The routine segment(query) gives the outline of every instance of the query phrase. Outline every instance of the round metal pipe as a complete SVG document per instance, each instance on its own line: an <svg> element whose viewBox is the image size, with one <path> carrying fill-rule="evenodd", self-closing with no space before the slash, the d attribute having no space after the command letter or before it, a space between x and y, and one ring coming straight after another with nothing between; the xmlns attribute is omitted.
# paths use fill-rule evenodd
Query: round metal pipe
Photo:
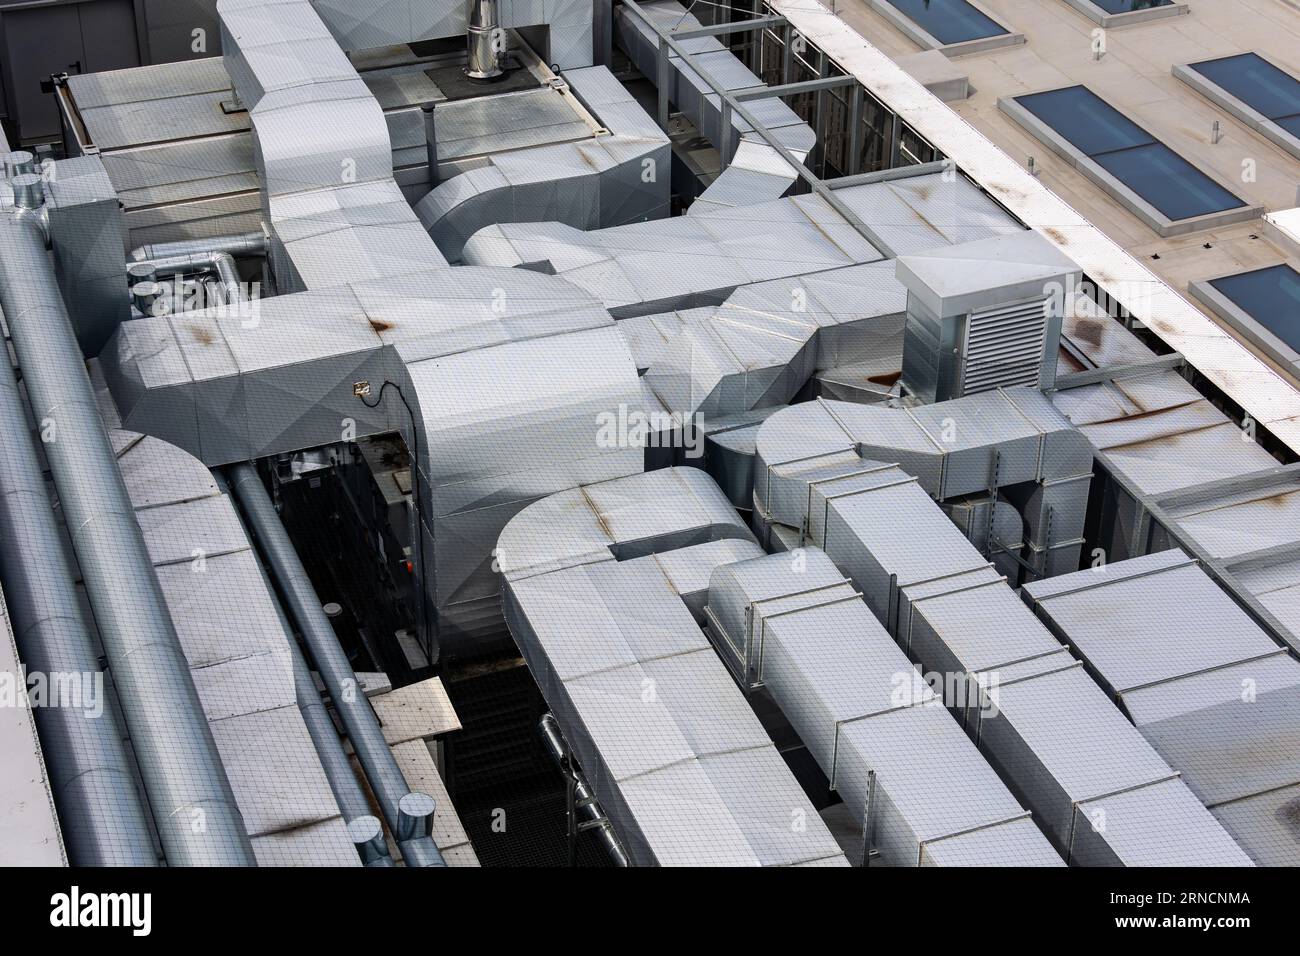
<svg viewBox="0 0 1300 956"><path fill-rule="evenodd" d="M414 866L440 866L445 864L433 840L426 833L402 842L400 834L408 832L412 823L403 819L402 800L412 794L388 746L378 720L358 686L356 677L263 483L254 466L245 463L231 466L226 475L249 528L253 531L267 567L325 685L392 833L397 837L407 863ZM406 817L413 817L420 801L408 802Z"/></svg>
<svg viewBox="0 0 1300 956"><path fill-rule="evenodd" d="M143 245L132 250L128 256L129 260L139 262L177 257L185 258L209 256L215 253L223 253L234 257L264 255L267 251L268 244L266 235L258 230L244 233L206 238Z"/></svg>
<svg viewBox="0 0 1300 956"><path fill-rule="evenodd" d="M128 287L133 287L140 282L151 282L155 280L157 275L156 268L149 262L133 262L127 268Z"/></svg>
<svg viewBox="0 0 1300 956"><path fill-rule="evenodd" d="M4 176L7 180L21 174L36 173L35 157L31 152L23 150L10 151L0 155L0 164L3 168Z"/></svg>
<svg viewBox="0 0 1300 956"><path fill-rule="evenodd" d="M585 778L573 763L569 749L556 718L548 712L540 720L538 729L548 752L560 770L573 781L574 795L581 807L581 811L590 823L596 824L595 829L613 864L618 867L629 867L630 862L612 827L591 790Z"/></svg>
<svg viewBox="0 0 1300 956"><path fill-rule="evenodd" d="M467 65L466 74L470 79L483 80L492 79L502 75L499 47L501 41L498 11L498 0L470 0L467 40Z"/></svg>
<svg viewBox="0 0 1300 956"><path fill-rule="evenodd" d="M431 836L436 803L431 796L417 792L409 792L398 801L399 827L395 835L399 842L403 842Z"/></svg>
<svg viewBox="0 0 1300 956"><path fill-rule="evenodd" d="M162 292L159 283L152 281L141 281L134 284L131 288L132 301L136 308L144 315L150 315L153 304Z"/></svg>
<svg viewBox="0 0 1300 956"><path fill-rule="evenodd" d="M427 103L422 107L427 159L431 187L436 187L439 183L438 151L435 121L435 104Z"/></svg>
<svg viewBox="0 0 1300 956"><path fill-rule="evenodd" d="M136 517L39 229L20 218L0 215L0 298L35 419L48 440L43 446L113 679L167 861L171 865L256 865L249 839Z"/></svg>
<svg viewBox="0 0 1300 956"><path fill-rule="evenodd" d="M51 675L69 675L78 680L104 680L98 655L75 585L76 577L65 552L13 367L7 354L0 355L0 537L0 568L18 647L28 671ZM83 707L53 706L32 708L70 861L77 866L156 866L157 858L148 813L136 783L134 764L126 746L116 707L100 696L101 714Z"/></svg>
<svg viewBox="0 0 1300 956"><path fill-rule="evenodd" d="M230 253L218 251L206 251L191 254L136 261L132 266L146 266L153 269L156 275L179 275L191 272L215 272L220 280L223 302L228 304L238 302L242 297L242 285L234 258Z"/></svg>
<svg viewBox="0 0 1300 956"><path fill-rule="evenodd" d="M32 210L40 209L45 203L43 181L39 175L32 173L22 173L11 178L15 204L19 209Z"/></svg>
<svg viewBox="0 0 1300 956"><path fill-rule="evenodd" d="M358 844L352 825L357 822L359 830L367 829L371 820L378 826L380 822L372 815L369 802L359 782L297 641L280 601L276 598L274 605L290 650L294 675L296 701L330 787L355 844ZM358 852L367 866L393 865L381 829L379 842L364 849L358 845ZM229 484L221 472L214 470L210 473L222 493L233 498ZM269 592L274 595L275 591L261 560L257 560L257 568ZM381 857L386 863L379 862L371 857ZM240 515L241 525L248 530Z"/></svg>
<svg viewBox="0 0 1300 956"><path fill-rule="evenodd" d="M349 835L366 867L391 867L393 863L385 842L381 821L372 815L355 817L347 825Z"/></svg>

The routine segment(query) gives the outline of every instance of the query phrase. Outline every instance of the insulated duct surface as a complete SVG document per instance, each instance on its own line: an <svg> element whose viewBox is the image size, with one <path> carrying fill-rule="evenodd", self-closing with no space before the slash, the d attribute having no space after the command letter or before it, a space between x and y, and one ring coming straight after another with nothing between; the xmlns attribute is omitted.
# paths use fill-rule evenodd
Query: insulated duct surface
<svg viewBox="0 0 1300 956"><path fill-rule="evenodd" d="M845 858L705 638L690 608L707 592L709 574L715 565L762 553L711 480L694 469L669 469L565 492L540 501L517 515L503 531L497 550L509 629L634 863L645 865L847 865Z"/></svg>
<svg viewBox="0 0 1300 956"><path fill-rule="evenodd" d="M765 687L785 714L857 821L863 821L871 847L886 865L1062 866L1061 859L957 723L829 558L815 547L792 554L770 555L720 566L713 572L708 597L709 621L720 651L744 686Z"/></svg>
<svg viewBox="0 0 1300 956"><path fill-rule="evenodd" d="M996 688L996 709L970 713L970 701L958 714L983 751L1068 861L1085 865L1249 865L1250 861L1169 767L1123 717L1057 640L1018 602L1010 588L935 505L926 489L957 491L976 475L961 465L988 462L994 448L999 450L1007 471L1025 481L1081 466L1090 451L1039 393L1028 389L981 395L900 414L897 410L825 404L794 407L770 417L760 429L755 486L756 522L782 524L825 551L861 591L868 605L908 654L928 671L956 675L981 687ZM941 453L913 415L947 417L955 426L955 457ZM962 412L975 402L1002 402L1000 417L968 419ZM860 412L874 417L871 431L857 432ZM892 455L903 467L872 461L874 455ZM1006 419L1008 432L995 428Z"/></svg>
<svg viewBox="0 0 1300 956"><path fill-rule="evenodd" d="M562 80L604 126L592 138L494 154L482 165L446 180L414 206L416 214L448 260L458 261L467 238L486 226L506 222L560 222L578 229L591 230L664 217L668 214L671 182L669 140L605 66L566 71Z"/></svg>

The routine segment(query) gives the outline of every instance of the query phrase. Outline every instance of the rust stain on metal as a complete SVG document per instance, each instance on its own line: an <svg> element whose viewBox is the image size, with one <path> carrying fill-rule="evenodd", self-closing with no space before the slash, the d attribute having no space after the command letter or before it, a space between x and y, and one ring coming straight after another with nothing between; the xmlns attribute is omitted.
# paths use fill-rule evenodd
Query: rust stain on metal
<svg viewBox="0 0 1300 956"><path fill-rule="evenodd" d="M1093 319L1079 319L1070 330L1071 336L1096 347L1100 347L1104 336L1105 326L1101 321Z"/></svg>
<svg viewBox="0 0 1300 956"><path fill-rule="evenodd" d="M208 346L212 345L214 341L214 337L209 329L200 325L190 325L186 327L195 340L201 345Z"/></svg>

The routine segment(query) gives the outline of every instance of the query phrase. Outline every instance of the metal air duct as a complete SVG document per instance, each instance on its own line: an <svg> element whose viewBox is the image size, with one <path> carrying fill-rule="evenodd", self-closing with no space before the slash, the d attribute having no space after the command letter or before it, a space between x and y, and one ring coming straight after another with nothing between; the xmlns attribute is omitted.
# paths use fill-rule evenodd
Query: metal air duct
<svg viewBox="0 0 1300 956"><path fill-rule="evenodd" d="M1251 865L1248 859L1163 760L1110 703L1063 646L1016 599L1014 593L922 489L924 483L896 466L870 460L837 423L826 436L814 437L797 407L776 414L760 428L755 496L760 522L777 521L827 552L909 656L928 671L961 677L966 684L989 689L976 700L978 713L958 712L967 729L1067 860L1085 865ZM1082 437L1067 427L1044 428L1054 410L1019 403L1020 427L1036 418L1026 455L1014 454L1015 442L1001 446L1009 468L1041 470L1043 460L1054 461L1050 468L1072 467L1075 456L1089 454ZM921 409L951 418L958 432L989 428L989 418L970 421L961 414L962 403L983 402L985 395ZM939 483L957 470L955 461L938 470ZM1024 388L1005 395L1032 396L1046 404L1042 394ZM837 404L834 412L856 408Z"/></svg>
<svg viewBox="0 0 1300 956"><path fill-rule="evenodd" d="M87 625L74 582L76 577L65 552L17 382L6 351L0 358L0 498L0 565L18 647L29 670L46 674L100 675L99 655ZM154 866L157 862L148 814L137 788L134 765L125 745L116 712L109 707L96 719L78 707L54 706L33 709L68 852L75 866Z"/></svg>
<svg viewBox="0 0 1300 956"><path fill-rule="evenodd" d="M499 539L503 600L511 632L632 862L641 865L847 865L845 858L699 628L694 608L716 566L762 553L712 480L695 468L670 468L562 492L535 502L512 519Z"/></svg>

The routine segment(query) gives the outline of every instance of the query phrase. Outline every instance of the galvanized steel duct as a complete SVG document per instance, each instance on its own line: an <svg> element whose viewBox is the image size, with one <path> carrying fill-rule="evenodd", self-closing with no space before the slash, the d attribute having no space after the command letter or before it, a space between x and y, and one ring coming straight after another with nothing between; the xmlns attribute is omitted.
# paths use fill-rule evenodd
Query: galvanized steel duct
<svg viewBox="0 0 1300 956"><path fill-rule="evenodd" d="M1068 860L1086 865L1250 865L1248 858L1054 637L1028 612L1001 578L936 506L917 479L899 467L864 458L854 429L835 426L838 448L802 414L805 407L825 417L848 408L826 402L829 407L797 406L774 415L760 428L755 486L756 523L775 521L800 530L795 537L821 547L862 592L869 606L912 659L934 673L958 675L984 689L973 715L969 705L958 713L985 753ZM1040 432L1041 419L1022 440L1033 439L1007 461L1032 475L1044 459L1072 462L1081 436ZM959 476L960 468L918 468L942 489L945 475ZM986 397L977 396L921 409L941 415L951 407ZM918 462L924 467L934 452L922 449ZM915 466L917 449L907 449Z"/></svg>
<svg viewBox="0 0 1300 956"><path fill-rule="evenodd" d="M773 467L800 457L849 462L868 460L898 463L938 502L968 495L1004 491L1024 513L1033 562L1040 576L1078 569L1093 464L1090 444L1039 390L1025 387L982 393L939 404L910 408L819 401L795 406L768 420L759 436L757 474L765 476L766 490L778 487L782 479Z"/></svg>
<svg viewBox="0 0 1300 956"><path fill-rule="evenodd" d="M1104 575L1088 570L1035 583L1021 590L1022 598L1059 638L1075 648L1096 678L1161 755L1181 773L1188 786L1258 865L1300 866L1300 848L1292 812L1300 794L1300 663L1246 615L1194 560L1178 549L1107 564Z"/></svg>
<svg viewBox="0 0 1300 956"><path fill-rule="evenodd" d="M118 468L39 230L8 215L0 215L0 297L36 420L50 440L44 446L133 745L166 858L171 865L254 865L252 849Z"/></svg>
<svg viewBox="0 0 1300 956"><path fill-rule="evenodd" d="M133 249L128 255L128 261L140 263L177 257L206 256L221 253L232 257L265 255L268 247L268 237L261 231L250 232L168 242L146 244Z"/></svg>
<svg viewBox="0 0 1300 956"><path fill-rule="evenodd" d="M411 818L402 810L402 801L413 795L393 757L376 716L358 687L352 670L298 556L254 467L247 464L232 465L228 479L247 523L254 532L259 549L324 682L395 838L407 831ZM446 865L428 833L418 833L398 844L408 864L421 867Z"/></svg>
<svg viewBox="0 0 1300 956"><path fill-rule="evenodd" d="M710 86L674 52L667 55L668 77L659 77L659 36L646 20L619 6L614 13L621 45L638 70L653 83L667 81L666 95L714 146L722 158L722 171L693 203L688 214L697 214L706 209L751 205L781 198L798 177L798 173L739 116L733 116ZM774 134L796 159L803 160L816 144L816 132L778 97L747 103L747 108ZM716 37L697 37L682 42L692 56L705 59L715 79L730 91L752 90L765 85ZM702 28L698 19L674 0L641 4L641 10L657 25L668 31L688 31Z"/></svg>
<svg viewBox="0 0 1300 956"><path fill-rule="evenodd" d="M76 577L65 552L7 348L0 338L0 448L0 566L16 640L27 668L48 675L98 675L102 668L74 583ZM128 752L115 708L108 701L98 718L79 707L61 706L33 708L67 850L74 866L155 866L157 859L149 816L138 789L133 758Z"/></svg>
<svg viewBox="0 0 1300 956"><path fill-rule="evenodd" d="M409 206L393 178L391 139L382 109L308 0L218 0L225 64L240 102L248 109L270 240L270 262L281 292L291 292L447 265Z"/></svg>
<svg viewBox="0 0 1300 956"><path fill-rule="evenodd" d="M590 138L488 155L483 164L444 181L416 204L414 211L448 260L459 261L466 239L484 227L503 222L556 221L580 229L597 229L664 217L669 213L671 185L671 152L668 138L604 65L568 71L551 85L556 91L570 90L601 124Z"/></svg>
<svg viewBox="0 0 1300 956"><path fill-rule="evenodd" d="M714 205L694 215L583 232L559 223L502 223L482 229L467 241L461 258L470 265L542 268L592 292L620 319L721 302L739 286L785 278L797 289L795 278L1009 233L1022 233L1024 228L967 180L947 181L943 175L918 166L918 175L846 186L834 192L839 201L858 218L871 224L879 249L818 195L793 196L733 208Z"/></svg>
<svg viewBox="0 0 1300 956"><path fill-rule="evenodd" d="M503 571L502 593L510 630L631 858L642 865L847 865L844 856L699 629L696 616L714 566L762 553L712 480L694 468L673 468L587 486L547 497L520 512L503 531L496 552Z"/></svg>
<svg viewBox="0 0 1300 956"><path fill-rule="evenodd" d="M886 865L1061 866L1063 861L956 722L937 695L870 612L859 594L821 549L806 547L797 555L769 555L719 566L712 574L708 597L709 626L716 646L743 686L767 689L864 831L864 840ZM975 685L960 688L960 693L980 694Z"/></svg>
<svg viewBox="0 0 1300 956"><path fill-rule="evenodd" d="M219 251L209 251L185 255L177 255L154 259L139 260L131 264L150 267L156 274L164 276L196 271L215 272L220 280L218 286L223 303L237 302L241 296L241 281L232 255Z"/></svg>

